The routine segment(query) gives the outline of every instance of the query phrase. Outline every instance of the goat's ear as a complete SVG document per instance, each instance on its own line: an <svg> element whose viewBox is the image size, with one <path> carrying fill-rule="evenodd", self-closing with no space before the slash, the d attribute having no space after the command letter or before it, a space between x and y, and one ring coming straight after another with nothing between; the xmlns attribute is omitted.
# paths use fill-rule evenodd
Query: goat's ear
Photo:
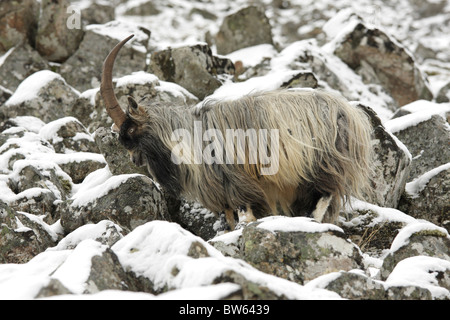
<svg viewBox="0 0 450 320"><path fill-rule="evenodd" d="M129 110L132 111L136 112L138 109L138 104L132 96L128 96L128 102Z"/></svg>

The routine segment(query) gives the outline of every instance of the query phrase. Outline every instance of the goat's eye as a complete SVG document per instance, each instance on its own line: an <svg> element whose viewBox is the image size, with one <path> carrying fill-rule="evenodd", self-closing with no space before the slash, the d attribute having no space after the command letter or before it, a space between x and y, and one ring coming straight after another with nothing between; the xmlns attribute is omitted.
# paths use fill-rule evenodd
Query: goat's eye
<svg viewBox="0 0 450 320"><path fill-rule="evenodd" d="M131 128L128 130L128 134L131 135L134 133L135 129L133 128Z"/></svg>

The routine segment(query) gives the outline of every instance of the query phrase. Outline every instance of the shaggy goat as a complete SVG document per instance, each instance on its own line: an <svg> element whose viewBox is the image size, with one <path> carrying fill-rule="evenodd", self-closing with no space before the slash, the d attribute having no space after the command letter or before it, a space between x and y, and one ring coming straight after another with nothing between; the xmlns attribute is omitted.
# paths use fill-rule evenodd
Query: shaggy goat
<svg viewBox="0 0 450 320"><path fill-rule="evenodd" d="M242 220L247 221L273 214L282 214L291 216L310 215L319 221L336 222L341 204L351 196L361 196L361 191L367 186L370 169L370 143L371 125L364 112L350 105L342 97L320 90L283 90L253 94L231 101L209 101L199 108L157 106L143 107L132 98L128 98L129 105L126 113L122 110L114 93L112 79L112 69L119 50L132 36L116 45L104 62L101 90L108 114L114 120L114 129L119 132L119 140L130 153L132 161L137 165L147 165L150 174L161 184L165 191L176 197L182 195L189 199L197 200L210 210L217 213L224 212L231 228L235 227L234 210ZM253 137L259 148L260 158L251 152L252 143L234 148L234 138L223 147L223 138L230 129L246 131L242 139ZM205 155L192 162L196 155L187 142L198 140L195 132L200 125L202 131L200 135L200 146L209 152L214 161L204 161ZM260 134L259 136L248 134L248 129L263 133L269 131L275 135ZM210 132L212 128L214 139L205 139L203 132ZM182 128L188 137L179 136L173 134ZM276 171L263 173L269 164ZM261 156L271 154L270 163ZM226 152L227 161L219 161Z"/></svg>

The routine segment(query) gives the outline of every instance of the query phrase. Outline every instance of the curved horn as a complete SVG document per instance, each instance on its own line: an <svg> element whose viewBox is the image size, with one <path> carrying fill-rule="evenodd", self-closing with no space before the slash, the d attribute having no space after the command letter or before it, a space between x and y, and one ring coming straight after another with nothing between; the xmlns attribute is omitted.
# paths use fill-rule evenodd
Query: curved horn
<svg viewBox="0 0 450 320"><path fill-rule="evenodd" d="M114 92L112 78L112 72L115 60L119 51L134 35L131 35L116 45L109 54L105 60L103 66L102 76L100 90L103 99L105 103L107 113L111 118L119 130L126 118L126 115L121 108L117 99Z"/></svg>

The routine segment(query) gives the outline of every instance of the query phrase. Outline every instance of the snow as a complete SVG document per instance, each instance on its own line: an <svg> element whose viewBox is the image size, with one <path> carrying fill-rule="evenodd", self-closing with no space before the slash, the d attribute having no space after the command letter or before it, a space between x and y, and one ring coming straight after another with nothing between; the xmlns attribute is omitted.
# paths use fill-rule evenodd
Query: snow
<svg viewBox="0 0 450 320"><path fill-rule="evenodd" d="M261 45L256 45L248 48L244 48L233 52L225 56L229 59L234 62L241 61L245 67L253 67L262 62L266 58L272 58L276 56L277 52L273 45L269 44L259 44Z"/></svg>
<svg viewBox="0 0 450 320"><path fill-rule="evenodd" d="M320 232L335 231L345 233L342 229L332 224L323 223L319 223L312 218L302 217L296 217L290 218L283 216L274 216L270 217L261 219L262 223L258 224L257 228L268 230L273 232L277 231L286 232L306 232L311 233Z"/></svg>

